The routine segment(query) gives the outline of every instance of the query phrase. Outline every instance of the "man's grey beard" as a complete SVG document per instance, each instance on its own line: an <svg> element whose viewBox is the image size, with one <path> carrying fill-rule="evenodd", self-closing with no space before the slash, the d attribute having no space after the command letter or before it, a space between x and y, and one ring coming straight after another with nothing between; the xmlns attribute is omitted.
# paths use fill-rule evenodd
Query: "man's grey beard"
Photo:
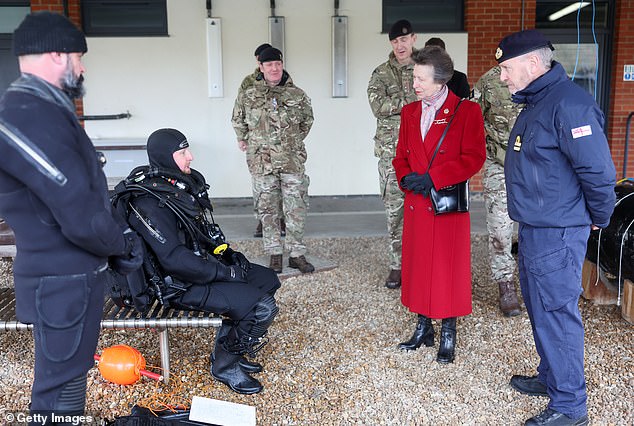
<svg viewBox="0 0 634 426"><path fill-rule="evenodd" d="M72 69L72 65L68 61L67 67L64 73L61 84L62 90L72 99L78 99L83 97L85 93L85 89L83 85L84 80L83 75L75 76Z"/></svg>

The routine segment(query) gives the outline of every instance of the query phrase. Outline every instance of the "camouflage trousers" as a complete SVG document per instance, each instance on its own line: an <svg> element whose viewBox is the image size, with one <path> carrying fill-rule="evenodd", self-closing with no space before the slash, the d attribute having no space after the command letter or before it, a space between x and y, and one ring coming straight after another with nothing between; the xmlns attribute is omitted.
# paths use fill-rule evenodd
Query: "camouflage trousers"
<svg viewBox="0 0 634 426"><path fill-rule="evenodd" d="M386 210L387 228L389 239L389 243L388 252L390 269L397 270L401 269L402 234L403 228L403 220L404 194L398 185L396 174L391 161L381 158L378 162L380 193Z"/></svg>
<svg viewBox="0 0 634 426"><path fill-rule="evenodd" d="M260 193L256 191L256 186L254 178L252 176L252 188L253 204L253 208L254 216L256 220L259 220L258 212L258 208L257 208L259 200L260 194ZM304 195L306 204L308 205L308 191L305 191ZM279 203L280 201L279 208L281 212L283 208L282 202L282 199L280 198ZM308 179L308 176L305 177ZM308 184L305 186L308 187Z"/></svg>
<svg viewBox="0 0 634 426"><path fill-rule="evenodd" d="M286 225L285 245L292 258L306 254L306 248L303 242L305 221L308 209L308 195L309 177L304 174L273 173L264 175L253 175L254 193L259 194L256 202L257 206L258 217L262 224L264 250L268 255L282 254L284 250L279 225L279 219L284 218Z"/></svg>
<svg viewBox="0 0 634 426"><path fill-rule="evenodd" d="M505 186L504 167L497 163L487 159L485 163L485 169L483 180L487 228L488 234L491 275L494 282L512 281L516 263L511 253L513 230L513 222L508 215L507 206L507 195Z"/></svg>

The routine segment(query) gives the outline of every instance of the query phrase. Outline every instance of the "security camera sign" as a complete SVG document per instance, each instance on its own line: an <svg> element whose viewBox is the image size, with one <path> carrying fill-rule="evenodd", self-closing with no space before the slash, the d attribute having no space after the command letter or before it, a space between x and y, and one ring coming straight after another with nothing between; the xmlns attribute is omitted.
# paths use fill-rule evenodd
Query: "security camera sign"
<svg viewBox="0 0 634 426"><path fill-rule="evenodd" d="M624 65L624 73L623 80L626 81L634 81L634 65Z"/></svg>

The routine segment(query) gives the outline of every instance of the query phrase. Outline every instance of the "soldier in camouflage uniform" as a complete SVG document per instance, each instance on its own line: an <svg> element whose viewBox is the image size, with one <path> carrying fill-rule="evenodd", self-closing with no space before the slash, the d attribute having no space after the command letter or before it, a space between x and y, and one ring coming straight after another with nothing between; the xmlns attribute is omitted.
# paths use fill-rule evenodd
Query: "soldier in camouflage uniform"
<svg viewBox="0 0 634 426"><path fill-rule="evenodd" d="M413 63L411 59L416 38L408 21L402 20L395 23L390 30L389 37L393 50L389 55L389 59L374 70L370 79L367 91L369 103L373 113L377 120L374 154L378 157L379 189L386 210L387 226L390 242L388 249L390 271L385 283L386 287L393 289L401 286L401 255L404 195L399 186L392 163L395 156L400 124L400 113L403 106L417 100L413 87Z"/></svg>
<svg viewBox="0 0 634 426"><path fill-rule="evenodd" d="M259 45L256 49L254 53L257 65L253 73L246 76L243 80L239 88L238 93L238 97L247 89L253 85L260 75L261 73L259 66L259 56L261 52L268 48L273 47L269 44L266 43Z"/></svg>
<svg viewBox="0 0 634 426"><path fill-rule="evenodd" d="M263 225L264 250L270 255L270 267L277 272L282 272L283 248L278 220L284 217L286 224L286 246L289 251L289 267L296 268L305 273L314 271L314 267L305 258L306 248L303 242L305 220L308 207L307 194L309 179L305 172L306 151L304 141L310 130L314 119L310 99L303 90L294 85L287 72L283 69L282 54L277 48L267 48L259 55L261 76L235 100L232 122L238 141L245 145L249 170L252 176L255 193L259 194L257 205L258 216Z"/></svg>
<svg viewBox="0 0 634 426"><path fill-rule="evenodd" d="M255 49L254 54L256 60L257 66L253 73L246 76L243 80L238 90L238 98L248 88L252 86L261 74L259 66L259 54L267 48L273 47L269 44L265 43L260 45ZM258 216L257 211L257 203L259 196L255 191L256 186L252 183L254 207L254 213L257 220ZM262 237L262 223L258 219L258 224L254 233L254 237ZM246 143L243 141L238 141L238 146L241 151L246 151ZM285 237L285 224L282 218L280 225L281 229L281 235Z"/></svg>
<svg viewBox="0 0 634 426"><path fill-rule="evenodd" d="M487 156L483 181L485 201L487 226L489 237L489 248L492 279L499 284L499 303L502 314L508 317L519 315L520 309L513 277L516 263L511 253L513 230L513 222L510 218L507 211L507 198L504 174L504 160L508 144L509 134L522 107L518 104L513 103L507 85L500 80L500 68L495 66L482 76L475 86L473 100L479 103L483 112L486 135L487 151Z"/></svg>

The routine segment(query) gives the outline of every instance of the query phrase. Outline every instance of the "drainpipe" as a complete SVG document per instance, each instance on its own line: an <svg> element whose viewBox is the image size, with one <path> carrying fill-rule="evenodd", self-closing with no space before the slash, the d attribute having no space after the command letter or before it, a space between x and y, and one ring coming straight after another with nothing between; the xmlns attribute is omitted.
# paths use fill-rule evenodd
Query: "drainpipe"
<svg viewBox="0 0 634 426"><path fill-rule="evenodd" d="M627 173L626 175L627 170L628 156L629 134L630 130L630 123L634 114L634 112L631 112L628 116L626 123L626 132L625 139L624 152L623 175L623 179L627 178Z"/></svg>

